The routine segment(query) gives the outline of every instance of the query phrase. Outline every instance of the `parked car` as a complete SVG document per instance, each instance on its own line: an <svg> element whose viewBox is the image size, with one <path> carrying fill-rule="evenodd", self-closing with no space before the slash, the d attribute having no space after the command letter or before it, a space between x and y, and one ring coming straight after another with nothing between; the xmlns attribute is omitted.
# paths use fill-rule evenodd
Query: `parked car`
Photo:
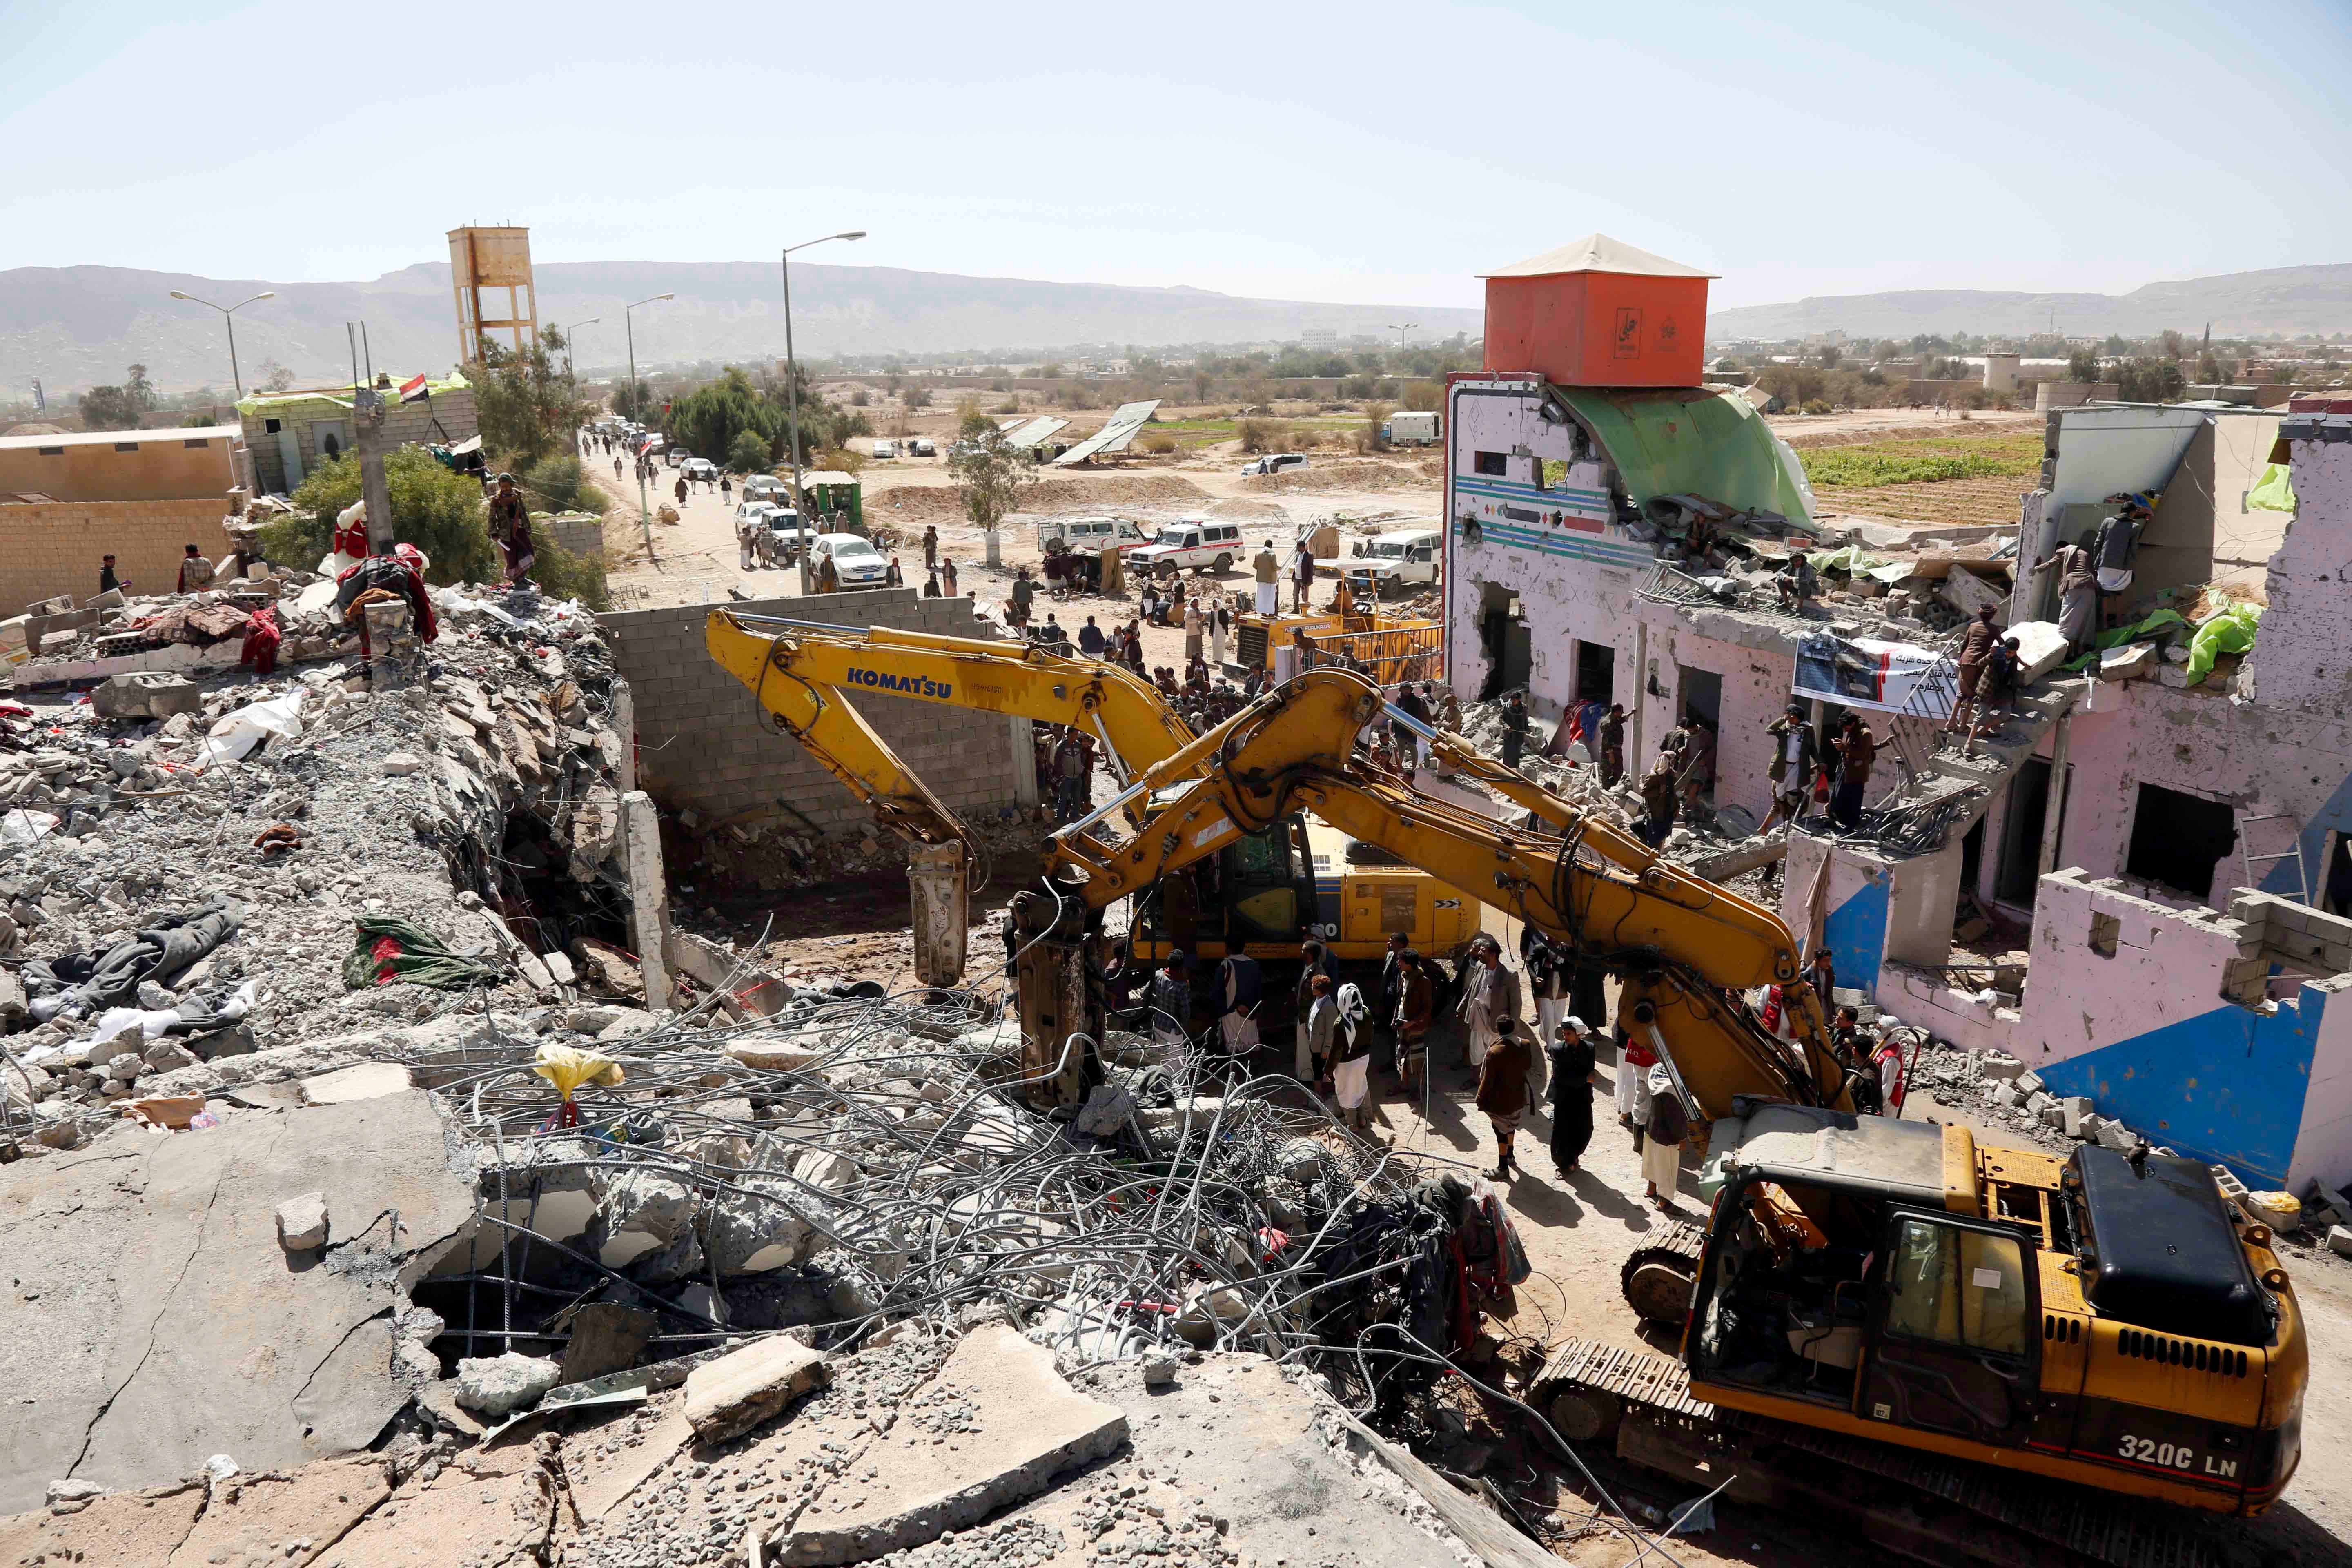
<svg viewBox="0 0 2352 1568"><path fill-rule="evenodd" d="M1355 554L1344 564L1343 574L1352 593L1375 596L1413 584L1434 583L1438 573L1437 555L1443 541L1442 530L1405 530L1378 536L1359 545Z"/></svg>
<svg viewBox="0 0 2352 1568"><path fill-rule="evenodd" d="M923 437L911 437L908 444L908 456L922 458L932 458L938 456L938 447L931 439Z"/></svg>
<svg viewBox="0 0 2352 1568"><path fill-rule="evenodd" d="M1206 567L1222 574L1243 555L1242 530L1239 524L1214 522L1205 518L1194 518L1161 526L1153 542L1129 553L1128 559L1133 569L1169 577L1187 568Z"/></svg>
<svg viewBox="0 0 2352 1568"><path fill-rule="evenodd" d="M692 454L678 447L671 446L664 449L663 459L665 466L675 468L680 467ZM663 438L656 437L652 439L658 442Z"/></svg>
<svg viewBox="0 0 2352 1568"><path fill-rule="evenodd" d="M788 508L770 506L765 518L770 536L768 547L772 559L788 564L797 561L802 551L808 548L817 536L810 531L798 511Z"/></svg>
<svg viewBox="0 0 2352 1568"><path fill-rule="evenodd" d="M757 500L775 503L781 506L788 503L791 489L788 481L772 475L753 475L745 479L741 487L741 493L746 502Z"/></svg>
<svg viewBox="0 0 2352 1568"><path fill-rule="evenodd" d="M877 459L896 459L899 455L898 446L895 440L887 438L877 438L873 443L872 457Z"/></svg>
<svg viewBox="0 0 2352 1568"><path fill-rule="evenodd" d="M1269 454L1245 465L1242 470L1244 476L1274 474L1306 468L1309 461L1303 453Z"/></svg>
<svg viewBox="0 0 2352 1568"><path fill-rule="evenodd" d="M1058 539L1075 552L1094 553L1105 547L1116 544L1123 552L1139 550L1155 542L1155 539L1132 520L1108 517L1087 517L1083 518L1050 518L1040 521L1036 526L1036 539L1041 551Z"/></svg>
<svg viewBox="0 0 2352 1568"><path fill-rule="evenodd" d="M812 549L812 570L829 558L835 564L840 586L843 590L886 587L889 563L868 540L855 534L833 533L816 535Z"/></svg>
<svg viewBox="0 0 2352 1568"><path fill-rule="evenodd" d="M715 482L719 477L719 470L716 465L707 458L689 457L678 465L683 476L692 480Z"/></svg>

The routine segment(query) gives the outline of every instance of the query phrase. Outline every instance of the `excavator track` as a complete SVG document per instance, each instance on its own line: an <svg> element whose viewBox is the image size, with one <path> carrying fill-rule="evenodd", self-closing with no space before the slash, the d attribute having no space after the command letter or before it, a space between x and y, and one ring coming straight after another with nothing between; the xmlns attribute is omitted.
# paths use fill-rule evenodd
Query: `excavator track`
<svg viewBox="0 0 2352 1568"><path fill-rule="evenodd" d="M1735 1475L1727 1495L1854 1530L1876 1546L1940 1568L2231 1568L2240 1558L2204 1516L2143 1500L1719 1408L1692 1394L1686 1367L1669 1358L1580 1339L1556 1346L1535 1383L1531 1402L1571 1442L1612 1438L1621 1458L1710 1489Z"/></svg>
<svg viewBox="0 0 2352 1568"><path fill-rule="evenodd" d="M1621 1269L1621 1287L1627 1302L1647 1321L1679 1330L1689 1309L1691 1287L1696 1278L1706 1233L1703 1226L1686 1221L1675 1224L1654 1240L1647 1240L1633 1251Z"/></svg>

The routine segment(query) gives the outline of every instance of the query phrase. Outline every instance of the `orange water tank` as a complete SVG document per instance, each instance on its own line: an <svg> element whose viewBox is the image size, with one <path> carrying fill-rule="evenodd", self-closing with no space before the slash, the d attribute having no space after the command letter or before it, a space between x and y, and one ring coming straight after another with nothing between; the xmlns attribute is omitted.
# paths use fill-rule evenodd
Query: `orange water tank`
<svg viewBox="0 0 2352 1568"><path fill-rule="evenodd" d="M1597 234L1486 276L1486 368L1497 372L1534 371L1559 385L1691 387L1702 380L1707 283L1713 276Z"/></svg>

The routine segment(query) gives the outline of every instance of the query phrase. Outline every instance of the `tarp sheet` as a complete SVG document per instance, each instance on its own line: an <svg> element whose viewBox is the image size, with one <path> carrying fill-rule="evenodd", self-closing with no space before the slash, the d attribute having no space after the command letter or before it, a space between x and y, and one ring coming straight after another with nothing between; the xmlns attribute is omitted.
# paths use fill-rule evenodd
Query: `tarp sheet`
<svg viewBox="0 0 2352 1568"><path fill-rule="evenodd" d="M2159 609L2143 620L2131 626L2115 628L2099 634L2095 640L2094 650L2069 662L2065 667L2070 669L2082 669L2097 661L2103 651L2135 641L2151 638L2170 628L2189 629L2190 623L2171 609Z"/></svg>
<svg viewBox="0 0 2352 1568"><path fill-rule="evenodd" d="M2234 603L2222 607L2200 624L2190 644L2190 656L2185 670L2190 686L2199 683L2211 671L2220 654L2246 652L2254 645L2263 606L2246 603Z"/></svg>
<svg viewBox="0 0 2352 1568"><path fill-rule="evenodd" d="M1908 712L1938 719L1950 717L1957 690L1950 659L1934 650L1911 645L1867 639L1843 639L1825 632L1803 639L1797 648L1792 694L1801 700L1822 700L1847 707L1890 712ZM1941 679L1929 679L1941 667Z"/></svg>
<svg viewBox="0 0 2352 1568"><path fill-rule="evenodd" d="M1635 505L1645 508L1653 497L1679 493L1696 494L1738 509L1773 510L1811 532L1814 524L1810 495L1798 481L1801 471L1755 409L1738 395L1693 388L1652 391L1559 386L1550 389L1595 431Z"/></svg>
<svg viewBox="0 0 2352 1568"><path fill-rule="evenodd" d="M283 392L254 392L247 395L234 405L241 416L251 416L268 408L310 402L326 402L347 409L352 406L353 400L350 389L346 386L336 390L321 389ZM428 380L425 390L428 395L468 389L471 384L463 375L454 373L446 377ZM379 388L389 395L396 395L392 390Z"/></svg>
<svg viewBox="0 0 2352 1568"><path fill-rule="evenodd" d="M2248 508L2272 510L2292 513L2296 510L2297 502L2291 483L2289 466L2283 463L2272 463L2265 468L2254 487L2249 491L2246 503Z"/></svg>

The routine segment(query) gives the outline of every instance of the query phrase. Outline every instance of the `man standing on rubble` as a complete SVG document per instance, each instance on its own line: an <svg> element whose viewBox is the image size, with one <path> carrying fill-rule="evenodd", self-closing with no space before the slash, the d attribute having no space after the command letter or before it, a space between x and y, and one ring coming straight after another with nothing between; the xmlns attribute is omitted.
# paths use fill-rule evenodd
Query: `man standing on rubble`
<svg viewBox="0 0 2352 1568"><path fill-rule="evenodd" d="M1973 721L1979 690L1988 659L1999 636L1993 624L1995 606L1987 605L1979 607L1974 619L1965 627L1957 658L1958 696L1943 730L1948 734L1961 727L1963 709L1969 710Z"/></svg>
<svg viewBox="0 0 2352 1568"><path fill-rule="evenodd" d="M127 588L127 581L119 577L116 569L116 556L111 553L103 554L98 590L99 594Z"/></svg>
<svg viewBox="0 0 2352 1568"><path fill-rule="evenodd" d="M214 584L215 573L213 564L202 555L196 543L190 543L185 546L185 553L179 570L177 591L184 594L209 589Z"/></svg>
<svg viewBox="0 0 2352 1568"><path fill-rule="evenodd" d="M1857 712L1850 710L1845 715L1834 746L1839 754L1839 779L1832 802L1832 817L1842 827L1851 830L1860 827L1864 797L1874 759L1876 741Z"/></svg>
<svg viewBox="0 0 2352 1568"><path fill-rule="evenodd" d="M1758 830L1759 837L1781 822L1793 822L1799 814L1817 761L1811 728L1805 721L1805 710L1800 702L1787 703L1782 717L1766 728L1772 738L1773 756L1767 769L1772 794L1772 808Z"/></svg>
<svg viewBox="0 0 2352 1568"><path fill-rule="evenodd" d="M1641 830L1643 840L1654 850L1662 848L1674 829L1679 804L1676 764L1678 751L1663 748L1642 782L1641 792L1645 810Z"/></svg>
<svg viewBox="0 0 2352 1568"><path fill-rule="evenodd" d="M2087 648L2095 633L2099 595L2095 557L2080 544L2063 544L2033 568L2036 578L2054 567L2059 571L2061 605L2058 625L2068 642L2070 652L2079 654Z"/></svg>
<svg viewBox="0 0 2352 1568"><path fill-rule="evenodd" d="M1618 785L1625 772L1624 735L1627 717L1622 703L1612 702L1598 724L1599 741L1597 754L1603 788L1613 789Z"/></svg>
<svg viewBox="0 0 2352 1568"><path fill-rule="evenodd" d="M488 532L504 554L507 567L506 580L510 586L520 583L535 560L527 509L510 472L499 475L497 489L488 504Z"/></svg>
<svg viewBox="0 0 2352 1568"><path fill-rule="evenodd" d="M1255 584L1255 611L1262 616L1273 616L1278 613L1278 588L1280 563L1268 538L1264 542L1261 552L1253 559L1253 569Z"/></svg>
<svg viewBox="0 0 2352 1568"><path fill-rule="evenodd" d="M1517 769L1524 752L1529 727L1529 719L1523 692L1516 689L1507 695L1502 715L1501 760L1506 768Z"/></svg>

